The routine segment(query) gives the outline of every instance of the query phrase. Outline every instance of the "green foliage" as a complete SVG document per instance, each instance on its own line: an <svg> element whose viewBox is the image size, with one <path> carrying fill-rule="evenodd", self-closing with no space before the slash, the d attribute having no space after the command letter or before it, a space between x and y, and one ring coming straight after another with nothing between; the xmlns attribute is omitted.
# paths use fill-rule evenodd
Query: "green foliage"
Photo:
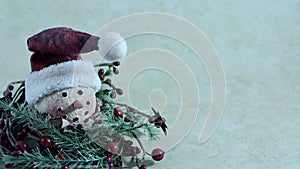
<svg viewBox="0 0 300 169"><path fill-rule="evenodd" d="M117 92L115 87L106 79L115 73L113 72L114 65L105 63L98 66L109 66L103 75L106 81L102 81L102 89L97 92L96 96L100 104L98 113L95 117L95 122L89 126L84 128L75 127L70 130L62 129L55 124L55 121L49 121L45 115L38 112L30 105L25 102L25 84L23 80L13 96L9 98L0 98L0 116L1 136L5 132L5 139L0 138L1 147L0 150L0 168L6 164L13 164L13 168L28 168L32 167L39 168L60 168L67 165L71 168L108 168L108 163L107 158L111 156L115 167L122 167L122 156L129 156L124 143L130 139L134 139L140 145L126 148L139 148L143 150L142 159L138 158L137 154L129 154L135 161L132 166L139 166L147 153L144 149L139 139L145 137L151 140L158 140L161 132L158 126L148 122L150 116L136 110L133 111L132 107L124 104L118 103L113 99ZM31 131L25 135L22 141L28 143L28 148L25 150L19 150L20 154L15 156L8 152L18 149L16 144L20 138L17 138L18 132L23 131L25 127ZM44 136L49 137L54 144L46 148L41 146L39 140ZM112 142L116 143L119 148L118 154L113 155L108 149L107 145ZM118 117L113 113L115 108L120 109L124 116ZM4 144L5 141L9 142Z"/></svg>
<svg viewBox="0 0 300 169"><path fill-rule="evenodd" d="M60 159L51 153L51 149L41 149L38 145L29 149L18 156L13 156L3 153L1 154L2 160L5 164L9 163L13 163L14 167L25 168L29 168L34 165L43 168L57 168L71 164L70 168L107 168L107 162L106 160L108 153L105 148L101 148L109 141L114 141L119 144L124 137L137 138L144 137L148 137L151 139L158 139L160 132L155 126L148 123L148 119L140 115L130 112L126 106L120 106L115 104L109 96L110 90L106 89L102 89L96 94L102 103L102 109L99 118L102 122L100 123L96 123L91 127L84 130L76 129L71 132L62 132L51 123L47 122L43 116L37 112L33 107L26 105L11 106L13 105L5 102L0 102L0 107L4 109L6 124L11 125L6 127L6 132L13 133L13 130L18 130L24 126L30 126L31 131L37 131L38 134L42 136L49 136L58 148L59 147L58 153L62 155L65 159ZM115 107L121 108L125 115L123 118L118 118L114 116L113 111ZM10 138L12 146L16 142L15 138L12 135ZM127 122L125 117L129 117L134 120ZM3 151L6 148L2 148Z"/></svg>

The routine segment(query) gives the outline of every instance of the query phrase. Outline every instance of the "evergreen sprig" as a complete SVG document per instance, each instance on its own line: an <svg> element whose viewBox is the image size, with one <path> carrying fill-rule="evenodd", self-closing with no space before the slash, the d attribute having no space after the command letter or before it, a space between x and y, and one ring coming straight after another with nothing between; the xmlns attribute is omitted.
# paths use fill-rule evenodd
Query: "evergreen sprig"
<svg viewBox="0 0 300 169"><path fill-rule="evenodd" d="M44 166L41 168L58 168L64 165L71 164L71 168L81 168L84 166L93 166L96 168L102 167L102 168L106 166L105 160L106 156L105 155L106 151L102 148L91 141L87 135L83 133L78 130L74 130L70 135L63 133L56 128L50 123L46 122L42 117L29 106L24 107L20 106L16 108L4 102L0 102L0 106L5 109L5 111L11 112L13 116L13 120L20 124L24 124L29 125L25 122L31 122L30 126L33 129L39 131L42 135L46 135L51 137L60 149L59 153L63 155L64 159L62 160L53 156L48 148L46 149L46 153L42 153L39 148L35 148L30 151L25 151L19 156L3 155L3 159L2 159L4 163L12 163L16 166L24 166L21 168L27 168L32 165L39 166ZM72 156L68 155L72 152Z"/></svg>
<svg viewBox="0 0 300 169"><path fill-rule="evenodd" d="M21 84L14 95L9 91L6 92L7 96L0 99L0 129L1 133L0 138L1 147L0 150L1 166L6 165L13 166L13 168L102 168L107 168L112 165L115 167L131 168L135 166L140 167L144 160L146 154L151 156L144 148L140 140L141 137L146 137L152 140L158 139L161 132L158 128L162 128L166 135L165 127L167 128L164 120L159 113L153 110L155 115L151 116L137 110L132 107L125 104L115 102L116 93L120 95L124 92L113 85L108 77L114 74L118 74L118 70L116 67L120 64L118 61L113 63L104 63L95 66L108 66L108 70L99 77L102 81L102 88L96 94L99 103L97 115L93 117L94 123L85 128L77 127L67 130L61 128L56 125L54 121L50 121L45 117L45 113L41 114L25 102L25 85L24 81L19 81ZM21 134L23 145L25 141L29 143L27 148L20 149L17 145L19 141L18 134L22 131L27 128L31 131L24 136ZM55 144L48 147L42 147L39 142L41 138L46 136ZM132 164L127 163L127 167L122 164L122 156L130 156L135 162ZM119 148L116 154L108 148L109 143L115 143ZM113 111L117 108L122 112L123 116L116 116ZM137 141L139 146L134 146L130 138ZM136 155L142 150L143 154L141 159ZM127 148L134 149L134 153ZM17 150L17 153L10 152ZM126 145L129 141L130 145Z"/></svg>

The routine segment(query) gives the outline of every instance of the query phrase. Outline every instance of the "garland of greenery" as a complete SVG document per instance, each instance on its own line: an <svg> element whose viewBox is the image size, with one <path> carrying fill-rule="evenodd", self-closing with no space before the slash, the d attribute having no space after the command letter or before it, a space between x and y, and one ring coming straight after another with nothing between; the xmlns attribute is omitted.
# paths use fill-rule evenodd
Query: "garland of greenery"
<svg viewBox="0 0 300 169"><path fill-rule="evenodd" d="M11 83L8 87L0 101L0 142L1 146L0 151L1 165L7 168L61 168L65 169L70 168L131 168L135 166L141 169L145 169L154 163L145 159L145 155L150 155L154 160L158 161L163 158L164 152L160 149L153 150L152 153L147 153L142 144L139 138L143 137L147 137L152 140L159 140L160 131L160 127L166 135L166 128L165 119L161 117L159 113L152 108L155 114L151 116L139 111L132 107L125 104L115 102L114 99L118 93L119 96L124 92L112 84L109 77L119 73L117 67L121 63L115 62L96 65L96 67L100 67L107 66L107 71L101 68L98 73L104 87L95 94L101 104L99 114L95 120L96 122L89 128L83 128L80 124L76 126L68 126L63 129L58 126L57 121L52 121L46 120L46 117L35 110L32 105L28 105L25 101L25 85L23 81L15 82ZM19 84L18 89L12 94L15 84ZM124 157L130 157L131 161L127 162ZM137 145L132 144L134 139Z"/></svg>

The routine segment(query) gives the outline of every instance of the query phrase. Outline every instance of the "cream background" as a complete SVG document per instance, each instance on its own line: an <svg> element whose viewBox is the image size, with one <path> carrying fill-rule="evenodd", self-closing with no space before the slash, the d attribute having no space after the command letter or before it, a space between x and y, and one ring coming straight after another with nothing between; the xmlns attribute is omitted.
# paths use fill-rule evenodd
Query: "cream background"
<svg viewBox="0 0 300 169"><path fill-rule="evenodd" d="M300 168L300 148L299 121L300 117L299 76L299 58L300 0L279 1L273 0L258 1L235 0L205 1L157 1L153 2L145 0L111 1L59 1L55 0L39 1L12 0L6 1L1 0L0 4L1 8L0 23L0 31L1 39L0 43L1 53L0 89L1 93L9 82L24 79L30 71L29 64L30 53L26 48L26 38L46 28L57 26L66 26L92 33L97 31L101 26L114 19L130 14L141 12L165 12L185 18L196 25L205 33L215 46L224 65L227 82L227 99L223 118L218 128L210 140L203 144L198 144L198 137L209 103L209 83L202 65L186 58L192 70L200 69L197 73L203 100L197 122L189 136L173 149L168 152L166 159L151 168L172 169L195 169L270 168ZM147 72L149 74L138 76L131 86L133 91L145 91L146 95L133 94L133 101L142 108L146 107L145 100L139 101L140 96L146 97L151 86L145 78L146 75L154 78L160 74L156 72ZM156 47L157 42L161 42L159 37L148 37L129 39L130 53L140 48ZM177 43L166 40L160 47L173 51L178 52ZM174 117L171 113L177 106L169 106L165 115L172 122ZM176 103L177 94L165 86L166 93L175 97L169 103ZM171 81L162 80L160 85L164 86L172 85ZM183 49L179 54L185 55Z"/></svg>

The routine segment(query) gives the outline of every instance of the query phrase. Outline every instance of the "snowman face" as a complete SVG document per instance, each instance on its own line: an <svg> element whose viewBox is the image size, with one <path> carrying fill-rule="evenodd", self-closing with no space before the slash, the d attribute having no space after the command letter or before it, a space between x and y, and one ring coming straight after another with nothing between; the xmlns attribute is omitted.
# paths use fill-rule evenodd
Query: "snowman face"
<svg viewBox="0 0 300 169"><path fill-rule="evenodd" d="M96 101L95 90L91 88L85 87L72 87L74 88L69 88L58 91L56 91L51 94L46 96L41 99L34 105L37 110L42 113L50 113L53 117L58 118L62 117L71 123L74 122L78 122L81 124L92 115L96 112L96 108L97 104Z"/></svg>

